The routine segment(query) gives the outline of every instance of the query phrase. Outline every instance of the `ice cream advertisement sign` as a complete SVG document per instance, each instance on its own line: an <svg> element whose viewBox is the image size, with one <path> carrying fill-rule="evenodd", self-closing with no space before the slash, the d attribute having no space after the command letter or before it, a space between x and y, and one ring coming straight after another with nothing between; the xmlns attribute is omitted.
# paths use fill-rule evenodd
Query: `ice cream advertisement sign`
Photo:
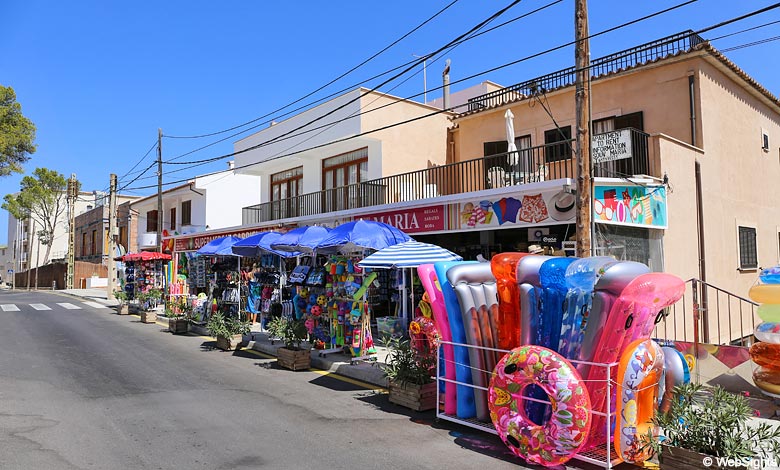
<svg viewBox="0 0 780 470"><path fill-rule="evenodd" d="M662 186L615 185L596 186L594 190L593 211L594 220L599 223L640 226L652 228L667 228L667 203L666 188Z"/></svg>

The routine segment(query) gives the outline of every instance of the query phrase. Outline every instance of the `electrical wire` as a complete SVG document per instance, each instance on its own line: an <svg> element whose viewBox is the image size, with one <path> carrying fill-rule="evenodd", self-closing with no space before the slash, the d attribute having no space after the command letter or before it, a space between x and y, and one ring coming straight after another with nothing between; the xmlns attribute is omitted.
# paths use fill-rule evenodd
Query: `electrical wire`
<svg viewBox="0 0 780 470"><path fill-rule="evenodd" d="M180 136L164 135L164 137L178 139L193 139L214 136L240 128L270 116L287 108L319 92L350 74L388 50L430 22L456 4L460 0L454 0L424 21L382 49L352 68L311 92L296 100L263 116L254 119L233 127L219 131L205 134L190 136Z"/></svg>
<svg viewBox="0 0 780 470"><path fill-rule="evenodd" d="M336 140L323 144L276 157L272 160L298 154L307 151L312 150L365 135L412 122L446 112L451 109L443 109L425 115L361 133L345 138ZM657 12L590 35L586 39L602 35L615 30L625 27L695 2L699 0L690 0L674 6ZM577 43L573 41L568 43L495 67L454 82L457 83L489 73L562 48ZM695 32L697 34L715 29L780 7L780 2L738 17L733 18ZM189 162L180 163L193 165L189 169L256 149L266 144L262 143L245 149L209 159ZM258 163L251 163L233 168L240 169L256 165ZM192 179L188 178L165 184L176 184ZM148 189L156 186L143 186L135 189ZM302 133L314 131L310 129ZM264 163L272 159L262 161ZM654 46L659 45L654 42Z"/></svg>
<svg viewBox="0 0 780 470"><path fill-rule="evenodd" d="M141 189L147 189L145 188L127 188L136 181L144 174L157 164L157 162L153 162L137 176L127 183L117 189L117 192L124 191L124 190L131 191Z"/></svg>

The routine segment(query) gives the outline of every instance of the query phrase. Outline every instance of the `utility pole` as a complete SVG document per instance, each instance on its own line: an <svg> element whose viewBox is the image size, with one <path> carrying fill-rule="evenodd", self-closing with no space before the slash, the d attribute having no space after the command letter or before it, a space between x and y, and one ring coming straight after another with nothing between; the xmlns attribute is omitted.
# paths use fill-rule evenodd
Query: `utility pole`
<svg viewBox="0 0 780 470"><path fill-rule="evenodd" d="M67 273L66 284L67 289L74 289L75 263L75 205L77 193L76 175L72 173L67 186L69 213L69 228Z"/></svg>
<svg viewBox="0 0 780 470"><path fill-rule="evenodd" d="M116 202L117 180L117 175L112 173L110 176L109 203L109 209L108 246L109 253L108 260L108 273L107 296L108 300L113 300L116 283L116 266L114 256L116 249L116 241L115 237L116 227Z"/></svg>
<svg viewBox="0 0 780 470"><path fill-rule="evenodd" d="M158 166L158 170L157 174L158 178L157 203L157 251L162 252L162 238L163 213L162 190L163 175L162 164L162 150L161 146L162 142L162 132L161 128L158 128L158 143L157 147L158 161L157 159Z"/></svg>
<svg viewBox="0 0 780 470"><path fill-rule="evenodd" d="M577 177L576 218L576 244L577 256L582 257L592 256L592 196L591 153L590 90L590 60L588 15L587 0L575 0L575 29L576 91L575 95L576 117L576 139Z"/></svg>
<svg viewBox="0 0 780 470"><path fill-rule="evenodd" d="M32 237L35 229L35 222L28 212L27 224L28 222L27 241L27 276L26 287L27 291L31 291L31 282L32 256L32 245L33 245L31 237ZM37 265L36 270L37 272Z"/></svg>

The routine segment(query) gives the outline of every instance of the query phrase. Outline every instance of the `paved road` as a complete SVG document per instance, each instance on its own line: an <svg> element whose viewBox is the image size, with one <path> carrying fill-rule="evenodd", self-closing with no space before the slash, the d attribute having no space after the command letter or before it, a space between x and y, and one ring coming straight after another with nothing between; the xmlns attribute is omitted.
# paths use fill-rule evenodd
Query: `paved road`
<svg viewBox="0 0 780 470"><path fill-rule="evenodd" d="M515 460L496 437L448 423L433 423L433 412L417 414L388 403L387 396L318 372L293 372L279 369L273 360L248 352L228 353L213 349L212 340L197 336L172 336L163 326L142 324L137 317L119 316L98 304L52 293L0 292L0 469L241 469L258 468L281 469L391 469L437 469L518 468Z"/></svg>

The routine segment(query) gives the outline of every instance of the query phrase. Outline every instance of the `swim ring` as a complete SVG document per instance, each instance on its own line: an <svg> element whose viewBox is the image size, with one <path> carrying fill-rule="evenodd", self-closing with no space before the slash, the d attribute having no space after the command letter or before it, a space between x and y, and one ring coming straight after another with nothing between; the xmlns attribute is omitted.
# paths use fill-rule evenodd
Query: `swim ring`
<svg viewBox="0 0 780 470"><path fill-rule="evenodd" d="M760 281L765 284L780 284L780 266L775 266L770 268L764 269L760 272L759 277Z"/></svg>
<svg viewBox="0 0 780 470"><path fill-rule="evenodd" d="M766 368L764 367L758 367L753 373L753 380L756 386L764 392L776 398L780 398L780 371Z"/></svg>
<svg viewBox="0 0 780 470"><path fill-rule="evenodd" d="M780 304L766 303L759 306L756 311L757 316L764 322L780 322ZM780 286L776 287L780 288Z"/></svg>
<svg viewBox="0 0 780 470"><path fill-rule="evenodd" d="M621 356L618 370L616 423L614 437L615 448L620 458L627 462L634 463L641 462L651 457L652 451L642 445L642 438L650 431L657 433L652 420L658 404L657 395L664 365L664 352L656 342L648 339L641 339L630 343Z"/></svg>
<svg viewBox="0 0 780 470"><path fill-rule="evenodd" d="M771 343L780 343L780 322L763 322L756 326L754 333L755 337L760 341Z"/></svg>
<svg viewBox="0 0 780 470"><path fill-rule="evenodd" d="M513 349L500 360L492 374L488 394L488 402L491 419L500 437L513 453L529 462L545 466L561 465L573 457L583 446L590 431L591 419L589 394L578 372L565 358L546 348L533 345L528 345ZM548 394L552 407L551 419L542 425L532 423L524 413L523 390L534 383Z"/></svg>
<svg viewBox="0 0 780 470"><path fill-rule="evenodd" d="M764 342L759 342L753 344L750 348L749 352L752 360L758 365L771 370L780 371L780 344L776 344Z"/></svg>
<svg viewBox="0 0 780 470"><path fill-rule="evenodd" d="M749 289L749 294L750 299L757 303L780 304L780 285L776 284L757 284Z"/></svg>

